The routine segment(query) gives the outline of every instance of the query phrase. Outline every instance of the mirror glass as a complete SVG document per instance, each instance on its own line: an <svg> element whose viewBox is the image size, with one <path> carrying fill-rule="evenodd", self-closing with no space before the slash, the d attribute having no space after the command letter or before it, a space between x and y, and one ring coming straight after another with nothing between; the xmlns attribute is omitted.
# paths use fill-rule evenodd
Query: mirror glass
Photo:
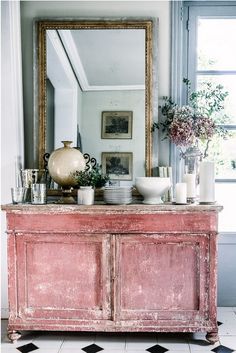
<svg viewBox="0 0 236 353"><path fill-rule="evenodd" d="M38 55L39 128L39 164L43 167L43 153L49 153L62 146L61 140L68 140L73 141L73 147L77 147L84 153L88 153L103 165L104 171L110 168L113 178L120 181L121 185L133 185L136 176L151 175L151 147L152 99L151 95L152 81L152 21L114 22L68 22L62 21L52 22L42 21L38 22Z"/></svg>

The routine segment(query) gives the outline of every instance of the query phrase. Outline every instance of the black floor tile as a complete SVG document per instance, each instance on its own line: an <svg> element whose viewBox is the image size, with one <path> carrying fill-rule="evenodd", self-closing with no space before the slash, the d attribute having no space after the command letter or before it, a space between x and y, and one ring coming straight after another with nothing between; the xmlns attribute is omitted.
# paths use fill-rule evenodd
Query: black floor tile
<svg viewBox="0 0 236 353"><path fill-rule="evenodd" d="M158 345L155 345L145 350L151 353L163 353L168 351L168 349L157 344Z"/></svg>
<svg viewBox="0 0 236 353"><path fill-rule="evenodd" d="M87 346L81 349L87 353L96 353L104 349L95 344L90 344L92 345Z"/></svg>
<svg viewBox="0 0 236 353"><path fill-rule="evenodd" d="M211 350L216 353L230 353L234 351L234 350L231 349L225 346L221 345L219 345L219 346Z"/></svg>
<svg viewBox="0 0 236 353"><path fill-rule="evenodd" d="M31 352L40 348L38 347L32 343L31 343L15 348L18 350L22 353L26 353Z"/></svg>

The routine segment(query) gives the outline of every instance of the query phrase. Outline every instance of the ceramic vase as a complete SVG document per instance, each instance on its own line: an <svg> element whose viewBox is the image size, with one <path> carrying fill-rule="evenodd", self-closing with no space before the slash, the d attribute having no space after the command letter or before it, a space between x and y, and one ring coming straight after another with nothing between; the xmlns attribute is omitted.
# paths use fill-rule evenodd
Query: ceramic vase
<svg viewBox="0 0 236 353"><path fill-rule="evenodd" d="M86 168L86 163L82 153L77 149L71 147L72 141L62 141L64 147L57 149L53 151L49 158L48 163L48 169L51 176L54 181L62 187L63 197L59 202L62 203L75 203L75 200L72 198L71 193L72 187L76 185L76 181L73 175L76 171L82 171Z"/></svg>
<svg viewBox="0 0 236 353"><path fill-rule="evenodd" d="M77 203L79 204L86 205L90 205L94 204L94 188L93 190L92 186L81 186L77 193Z"/></svg>

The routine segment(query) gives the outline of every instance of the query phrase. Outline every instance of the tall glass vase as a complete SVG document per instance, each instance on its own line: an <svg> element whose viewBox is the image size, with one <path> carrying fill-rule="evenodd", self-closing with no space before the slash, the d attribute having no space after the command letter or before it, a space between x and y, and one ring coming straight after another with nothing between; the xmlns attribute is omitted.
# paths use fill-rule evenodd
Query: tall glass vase
<svg viewBox="0 0 236 353"><path fill-rule="evenodd" d="M187 186L187 202L190 203L195 203L197 199L198 193L199 176L199 172L200 162L202 158L202 154L198 146L188 146L185 151L181 151L180 155L183 160L184 168L183 173L184 173L183 177L183 181L186 182Z"/></svg>

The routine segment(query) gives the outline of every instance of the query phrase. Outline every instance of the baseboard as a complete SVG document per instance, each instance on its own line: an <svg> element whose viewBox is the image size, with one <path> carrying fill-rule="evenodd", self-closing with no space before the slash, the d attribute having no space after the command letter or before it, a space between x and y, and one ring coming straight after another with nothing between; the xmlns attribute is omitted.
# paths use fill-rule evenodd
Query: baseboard
<svg viewBox="0 0 236 353"><path fill-rule="evenodd" d="M234 232L220 232L219 235L218 240L218 244L221 245L236 245L236 233Z"/></svg>
<svg viewBox="0 0 236 353"><path fill-rule="evenodd" d="M232 307L236 305L236 279L235 275L236 261L235 255L236 249L236 232L222 232L219 234L218 249L218 306L230 306Z"/></svg>
<svg viewBox="0 0 236 353"><path fill-rule="evenodd" d="M9 313L8 308L1 308L1 319L8 319L9 315Z"/></svg>

